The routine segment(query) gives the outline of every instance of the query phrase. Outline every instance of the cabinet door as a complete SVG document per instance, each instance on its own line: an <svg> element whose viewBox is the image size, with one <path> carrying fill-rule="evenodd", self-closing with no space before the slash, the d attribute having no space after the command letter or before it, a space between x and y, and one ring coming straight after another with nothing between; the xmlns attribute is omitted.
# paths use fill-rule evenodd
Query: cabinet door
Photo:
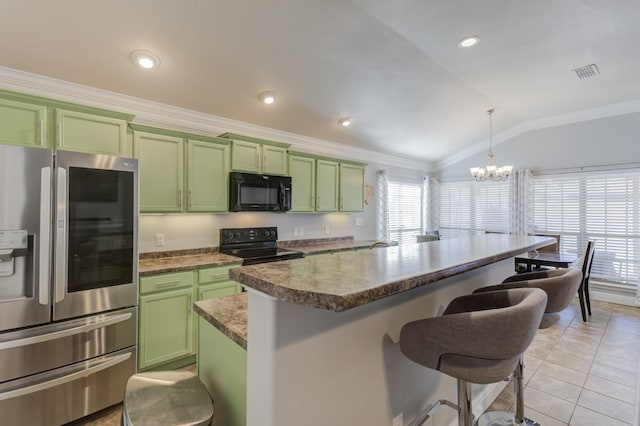
<svg viewBox="0 0 640 426"><path fill-rule="evenodd" d="M188 211L209 212L219 212L228 210L228 181L230 154L228 145L194 140L188 140L187 147L188 198L187 205Z"/></svg>
<svg viewBox="0 0 640 426"><path fill-rule="evenodd" d="M173 360L193 353L192 287L182 289L141 296L139 308L140 319L139 330L139 368L142 369Z"/></svg>
<svg viewBox="0 0 640 426"><path fill-rule="evenodd" d="M323 212L330 212L338 210L338 186L339 166L337 162L318 159L316 165L317 169L316 180L316 211Z"/></svg>
<svg viewBox="0 0 640 426"><path fill-rule="evenodd" d="M241 292L240 286L237 282L231 281L225 281L225 282L213 284L199 286L198 291L198 300L203 300L227 296Z"/></svg>
<svg viewBox="0 0 640 426"><path fill-rule="evenodd" d="M347 164L340 164L340 211L351 212L364 211L364 172L365 170L363 166Z"/></svg>
<svg viewBox="0 0 640 426"><path fill-rule="evenodd" d="M46 107L27 103L0 99L0 143L38 147L48 147L46 140Z"/></svg>
<svg viewBox="0 0 640 426"><path fill-rule="evenodd" d="M56 110L56 127L57 131L56 148L75 151L113 155L120 155L130 157L131 153L127 145L126 133L127 123L123 120L72 111Z"/></svg>
<svg viewBox="0 0 640 426"><path fill-rule="evenodd" d="M174 137L143 132L134 132L134 154L139 160L139 178L140 184L139 199L141 212L182 212L183 204L183 139Z"/></svg>
<svg viewBox="0 0 640 426"><path fill-rule="evenodd" d="M316 200L315 193L316 160L308 157L289 155L289 173L292 179L292 205L291 212L314 212Z"/></svg>
<svg viewBox="0 0 640 426"><path fill-rule="evenodd" d="M239 171L259 173L261 169L261 145L253 142L233 140L232 145L232 153L231 157L232 161L231 168L235 171Z"/></svg>
<svg viewBox="0 0 640 426"><path fill-rule="evenodd" d="M267 145L262 145L262 173L266 174L285 175L287 174L287 153L286 149L287 148Z"/></svg>

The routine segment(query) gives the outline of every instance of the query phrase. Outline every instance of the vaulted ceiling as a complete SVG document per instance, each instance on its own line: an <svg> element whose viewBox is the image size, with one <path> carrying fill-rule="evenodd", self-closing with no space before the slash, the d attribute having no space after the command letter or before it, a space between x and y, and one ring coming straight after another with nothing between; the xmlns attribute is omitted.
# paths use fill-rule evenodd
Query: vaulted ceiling
<svg viewBox="0 0 640 426"><path fill-rule="evenodd" d="M486 139L489 128L485 110L495 107L494 134L531 121L640 99L640 54L640 0L341 0L232 0L159 0L61 1L3 0L0 16L0 66L12 68L285 131L421 161L436 163ZM151 50L161 58L161 66L147 71L134 66L128 56L135 49ZM579 80L572 69L596 63L600 75ZM268 106L258 102L259 93L269 90L277 92L277 103ZM461 49L457 42L471 34L481 39L473 48ZM355 124L343 129L336 123L342 116L354 116Z"/></svg>

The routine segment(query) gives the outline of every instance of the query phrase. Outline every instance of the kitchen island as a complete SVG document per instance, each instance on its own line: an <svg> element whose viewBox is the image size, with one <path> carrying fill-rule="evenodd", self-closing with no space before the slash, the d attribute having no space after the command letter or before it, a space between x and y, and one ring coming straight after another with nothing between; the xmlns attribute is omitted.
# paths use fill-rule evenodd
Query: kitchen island
<svg viewBox="0 0 640 426"><path fill-rule="evenodd" d="M336 254L230 269L230 277L248 288L247 385L247 424L264 426L311 425L390 425L401 413L407 425L423 408L441 398L456 400L455 379L410 362L399 352L398 337L402 325L416 319L440 315L450 300L485 285L500 282L513 272L513 256L554 243L551 238L502 235L483 235L474 237ZM505 384L474 386L474 402L478 410L489 404ZM434 426L449 425L456 413L442 409L434 419Z"/></svg>

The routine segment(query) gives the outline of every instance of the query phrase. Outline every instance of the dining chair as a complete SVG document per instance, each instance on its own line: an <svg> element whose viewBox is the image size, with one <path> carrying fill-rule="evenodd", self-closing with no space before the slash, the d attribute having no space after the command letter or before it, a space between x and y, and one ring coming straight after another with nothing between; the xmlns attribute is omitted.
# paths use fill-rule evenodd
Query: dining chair
<svg viewBox="0 0 640 426"><path fill-rule="evenodd" d="M552 237L556 239L556 243L551 245L536 249L537 252L548 253L560 253L560 244L561 234L545 233L529 233L528 236L537 236Z"/></svg>
<svg viewBox="0 0 640 426"><path fill-rule="evenodd" d="M595 250L595 240L589 240L588 242L584 259L582 266L582 271L583 277L581 287L578 291L582 291L583 292L588 315L591 316L590 298L589 291L589 280L591 272ZM583 320L586 321L586 316L583 310Z"/></svg>

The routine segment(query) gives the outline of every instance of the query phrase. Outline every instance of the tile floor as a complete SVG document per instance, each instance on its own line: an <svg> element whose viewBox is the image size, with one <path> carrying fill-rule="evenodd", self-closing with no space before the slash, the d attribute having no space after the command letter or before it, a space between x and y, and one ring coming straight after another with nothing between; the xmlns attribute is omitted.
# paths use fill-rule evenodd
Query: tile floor
<svg viewBox="0 0 640 426"><path fill-rule="evenodd" d="M562 318L557 324L546 330L539 330L534 341L525 355L525 415L545 426L573 425L578 426L606 426L633 425L636 409L636 397L640 356L640 308L593 301L592 306L592 315L586 324L582 320L579 307L576 302L562 313ZM510 383L488 410L512 411L513 388Z"/></svg>
<svg viewBox="0 0 640 426"><path fill-rule="evenodd" d="M636 400L638 369L640 358L640 308L593 301L590 322L582 322L579 306L575 303L565 310L560 321L550 328L538 332L534 341L525 356L525 390L526 416L538 421L542 426L604 426L633 425ZM120 426L121 406L117 405L71 424L75 426ZM510 384L489 409L510 411L512 407L512 387Z"/></svg>

